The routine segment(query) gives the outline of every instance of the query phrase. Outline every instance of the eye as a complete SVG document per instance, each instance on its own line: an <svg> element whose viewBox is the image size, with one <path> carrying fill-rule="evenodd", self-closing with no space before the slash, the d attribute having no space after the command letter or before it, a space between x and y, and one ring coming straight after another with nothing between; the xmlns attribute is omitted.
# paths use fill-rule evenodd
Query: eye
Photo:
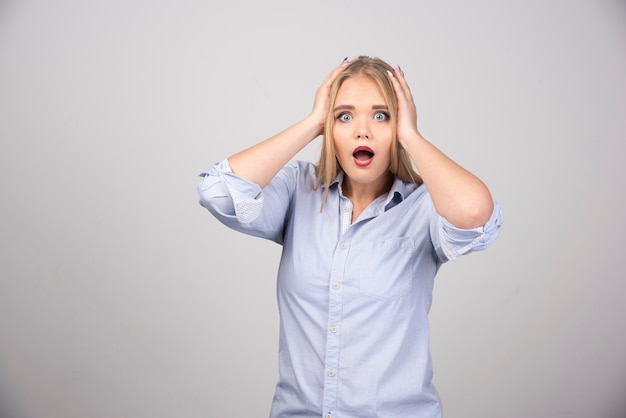
<svg viewBox="0 0 626 418"><path fill-rule="evenodd" d="M342 113L336 118L340 121L343 122L347 122L351 120L352 120L352 116L350 114L346 113Z"/></svg>
<svg viewBox="0 0 626 418"><path fill-rule="evenodd" d="M374 119L378 121L384 121L389 119L389 115L387 113L383 112L378 112L374 114Z"/></svg>

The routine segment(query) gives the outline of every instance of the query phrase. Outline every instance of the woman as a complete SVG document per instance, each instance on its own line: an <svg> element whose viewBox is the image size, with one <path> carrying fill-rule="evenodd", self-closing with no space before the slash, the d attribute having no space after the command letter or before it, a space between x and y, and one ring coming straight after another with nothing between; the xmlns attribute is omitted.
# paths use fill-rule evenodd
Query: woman
<svg viewBox="0 0 626 418"><path fill-rule="evenodd" d="M198 186L201 204L228 226L242 232L272 240L284 246L276 284L280 319L279 377L270 417L412 417L441 417L441 403L432 382L428 318L435 275L441 264L468 252L485 249L497 237L501 223L500 211L483 182L442 153L419 134L414 100L402 71L376 58L362 57L350 62L346 59L328 75L316 93L312 111L307 117L280 133L213 166ZM324 141L319 163L290 162L297 152L323 132Z"/></svg>

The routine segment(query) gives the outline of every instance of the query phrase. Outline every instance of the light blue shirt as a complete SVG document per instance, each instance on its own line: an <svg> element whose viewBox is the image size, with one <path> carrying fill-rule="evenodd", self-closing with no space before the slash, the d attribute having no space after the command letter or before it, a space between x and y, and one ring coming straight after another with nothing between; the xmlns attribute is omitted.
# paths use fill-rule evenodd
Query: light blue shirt
<svg viewBox="0 0 626 418"><path fill-rule="evenodd" d="M360 418L377 417L392 418L441 417L440 400L432 381L428 315L431 304L434 277L442 263L472 251L485 249L496 239L502 222L499 206L496 202L491 218L483 227L467 230L456 228L437 213L425 186L418 187L396 179L389 193L378 198L352 223L352 203L341 192L343 172L330 184L327 199L322 209L324 186L314 189L316 179L314 166L307 162L290 162L264 189L232 173L228 160L214 165L198 186L200 203L227 226L242 232L274 241L283 246L277 281L277 298L280 316L279 377L270 414L271 418Z"/></svg>

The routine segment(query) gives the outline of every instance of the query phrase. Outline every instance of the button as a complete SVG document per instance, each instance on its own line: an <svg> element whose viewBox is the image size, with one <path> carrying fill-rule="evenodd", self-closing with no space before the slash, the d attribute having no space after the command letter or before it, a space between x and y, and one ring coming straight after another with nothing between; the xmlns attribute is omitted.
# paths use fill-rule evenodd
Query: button
<svg viewBox="0 0 626 418"><path fill-rule="evenodd" d="M350 208L346 206L347 207L343 207L343 212L346 213L350 211Z"/></svg>
<svg viewBox="0 0 626 418"><path fill-rule="evenodd" d="M335 290L338 290L340 287L339 283L335 282L332 284L332 288Z"/></svg>
<svg viewBox="0 0 626 418"><path fill-rule="evenodd" d="M334 377L335 375L335 371L333 370L329 370L328 372L328 376L330 377Z"/></svg>
<svg viewBox="0 0 626 418"><path fill-rule="evenodd" d="M333 333L337 333L338 329L336 326L332 326L330 329L331 332Z"/></svg>
<svg viewBox="0 0 626 418"><path fill-rule="evenodd" d="M327 413L325 417L326 418L332 418L332 414L331 413Z"/></svg>
<svg viewBox="0 0 626 418"><path fill-rule="evenodd" d="M347 244L345 243L341 243L340 246L341 249L344 250L347 248Z"/></svg>

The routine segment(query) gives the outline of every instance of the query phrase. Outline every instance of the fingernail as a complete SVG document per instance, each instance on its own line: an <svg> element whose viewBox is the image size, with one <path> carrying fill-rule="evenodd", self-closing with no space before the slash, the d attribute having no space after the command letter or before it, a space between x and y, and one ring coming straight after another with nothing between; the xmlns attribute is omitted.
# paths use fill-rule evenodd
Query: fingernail
<svg viewBox="0 0 626 418"><path fill-rule="evenodd" d="M391 71L387 70L387 74L391 77L393 78L393 73Z"/></svg>
<svg viewBox="0 0 626 418"><path fill-rule="evenodd" d="M397 65L398 70L400 71L403 76L404 74L404 73L400 66L401 65Z"/></svg>
<svg viewBox="0 0 626 418"><path fill-rule="evenodd" d="M348 64L348 57L345 57L342 62L342 66L343 64L344 66Z"/></svg>

